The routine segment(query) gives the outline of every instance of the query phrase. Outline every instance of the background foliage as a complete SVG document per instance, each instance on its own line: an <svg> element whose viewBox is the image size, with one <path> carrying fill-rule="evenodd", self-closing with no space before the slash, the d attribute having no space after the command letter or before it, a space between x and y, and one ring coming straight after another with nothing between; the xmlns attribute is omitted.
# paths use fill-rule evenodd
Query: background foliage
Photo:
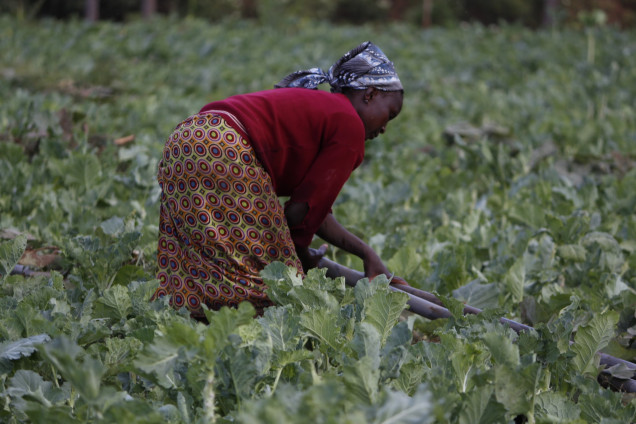
<svg viewBox="0 0 636 424"><path fill-rule="evenodd" d="M143 13L145 3L147 8L152 4L156 12L164 15L197 17L216 22L231 18L250 18L266 24L274 25L280 21L281 16L355 24L394 21L425 26L454 26L461 22L479 22L485 24L496 24L500 22L516 23L531 27L578 24L581 15L601 10L611 24L630 28L636 21L636 0L411 0L322 0L316 1L298 0L109 0L5 0L0 4L0 13L10 13L19 18L52 17L61 19L78 18L89 15L90 3L99 4L97 8L99 18L119 21L136 18Z"/></svg>
<svg viewBox="0 0 636 424"><path fill-rule="evenodd" d="M17 20L4 16L0 21L0 224L3 240L0 245L0 371L2 419L15 422L208 422L234 419L245 422L395 422L509 422L520 414L535 422L633 422L636 411L634 399L598 387L596 349L633 361L636 294L636 169L636 62L634 34L600 26L534 32L520 27L475 25L422 31L408 25L335 26L325 22L290 18L274 29L252 21L226 20L211 26L206 20L169 18L123 24ZM455 314L452 319L430 322L400 315L406 299L387 292L386 281L363 282L353 291L315 271L304 283L276 264L265 272L278 305L256 321L249 306L209 314L211 326L199 324L161 302L147 302L153 291L158 213L157 162L165 139L174 125L212 99L270 87L289 71L312 66L327 67L343 53L366 38L375 41L395 62L407 91L403 111L382 137L368 145L366 161L347 184L333 210L341 221L372 243L393 270L417 287L440 293ZM536 331L518 336L497 323L495 316L503 315L535 326ZM19 259L51 274L29 277L6 275ZM477 317L461 318L461 300L489 311ZM360 270L358 260L331 249L332 259Z"/></svg>

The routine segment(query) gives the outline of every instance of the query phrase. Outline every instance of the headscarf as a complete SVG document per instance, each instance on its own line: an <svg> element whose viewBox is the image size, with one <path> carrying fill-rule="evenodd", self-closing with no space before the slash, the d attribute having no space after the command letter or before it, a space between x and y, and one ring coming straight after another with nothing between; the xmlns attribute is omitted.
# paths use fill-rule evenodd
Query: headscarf
<svg viewBox="0 0 636 424"><path fill-rule="evenodd" d="M395 70L394 65L378 47L369 41L367 41L348 52L332 65L326 73L319 68L297 71L283 78L274 88L296 87L312 89L316 89L318 85L327 82L331 85L331 92L342 92L343 88L362 89L373 87L383 91L398 91L404 89Z"/></svg>

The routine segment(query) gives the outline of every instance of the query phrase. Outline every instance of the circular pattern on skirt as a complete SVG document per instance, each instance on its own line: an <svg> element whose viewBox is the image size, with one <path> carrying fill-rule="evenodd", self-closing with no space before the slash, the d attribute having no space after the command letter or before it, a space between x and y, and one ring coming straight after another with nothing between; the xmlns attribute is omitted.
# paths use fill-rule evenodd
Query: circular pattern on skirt
<svg viewBox="0 0 636 424"><path fill-rule="evenodd" d="M197 162L198 171L204 174L208 174L212 172L212 169L209 163L204 159L199 159Z"/></svg>
<svg viewBox="0 0 636 424"><path fill-rule="evenodd" d="M244 184L242 182L238 181L233 183L233 187L235 191L239 194L245 194L246 192L246 188Z"/></svg>
<svg viewBox="0 0 636 424"><path fill-rule="evenodd" d="M230 191L231 190L231 186L226 179L218 178L217 181L217 186L219 190L226 193Z"/></svg>
<svg viewBox="0 0 636 424"><path fill-rule="evenodd" d="M216 145L213 145L209 147L209 151L212 157L217 158L221 158L223 153L221 149L221 148Z"/></svg>
<svg viewBox="0 0 636 424"><path fill-rule="evenodd" d="M220 133L215 129L210 129L208 132L208 140L211 141L219 141L220 139Z"/></svg>
<svg viewBox="0 0 636 424"><path fill-rule="evenodd" d="M188 144L184 144L182 147L183 154L187 156L190 156L192 152L192 147Z"/></svg>
<svg viewBox="0 0 636 424"><path fill-rule="evenodd" d="M194 144L194 150L199 157L205 157L207 153L207 151L204 143L198 143Z"/></svg>

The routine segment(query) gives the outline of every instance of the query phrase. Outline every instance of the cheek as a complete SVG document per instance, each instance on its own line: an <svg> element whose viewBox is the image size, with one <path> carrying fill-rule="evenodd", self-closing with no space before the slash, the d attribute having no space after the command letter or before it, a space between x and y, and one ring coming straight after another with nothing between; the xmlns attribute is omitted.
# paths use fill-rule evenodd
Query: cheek
<svg viewBox="0 0 636 424"><path fill-rule="evenodd" d="M365 128L366 129L368 130L373 128L375 120L374 114L370 111L366 113L365 114L365 115L361 117Z"/></svg>
<svg viewBox="0 0 636 424"><path fill-rule="evenodd" d="M380 128L386 126L388 120L385 115L386 114L377 114L374 118L374 124L376 128Z"/></svg>
<svg viewBox="0 0 636 424"><path fill-rule="evenodd" d="M368 119L368 123L369 122L371 127L376 127L381 126L382 119L382 115L378 112L380 111L374 109L374 110L370 111Z"/></svg>

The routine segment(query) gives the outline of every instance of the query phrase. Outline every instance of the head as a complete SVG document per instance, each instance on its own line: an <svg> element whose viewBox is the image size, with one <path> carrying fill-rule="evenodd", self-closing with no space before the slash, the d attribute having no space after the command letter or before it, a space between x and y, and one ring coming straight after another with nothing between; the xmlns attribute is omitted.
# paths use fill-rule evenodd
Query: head
<svg viewBox="0 0 636 424"><path fill-rule="evenodd" d="M342 91L348 97L363 123L365 130L365 139L370 140L385 132L388 122L396 117L401 111L403 100L403 90L391 91L387 91L381 90L375 87L368 87L368 88L356 90L350 89Z"/></svg>
<svg viewBox="0 0 636 424"><path fill-rule="evenodd" d="M293 87L316 89L319 84L327 82L331 85L331 91L344 94L348 97L363 122L367 140L374 138L385 131L388 121L396 117L402 108L403 88L393 64L379 48L368 40L346 53L325 72L321 69L317 68L292 73L275 85L276 88Z"/></svg>
<svg viewBox="0 0 636 424"><path fill-rule="evenodd" d="M385 132L388 122L400 113L403 100L403 88L393 64L383 52L377 46L370 42L365 42L348 52L329 69L332 91L341 92L348 97L363 122L365 129L365 139L370 140Z"/></svg>

